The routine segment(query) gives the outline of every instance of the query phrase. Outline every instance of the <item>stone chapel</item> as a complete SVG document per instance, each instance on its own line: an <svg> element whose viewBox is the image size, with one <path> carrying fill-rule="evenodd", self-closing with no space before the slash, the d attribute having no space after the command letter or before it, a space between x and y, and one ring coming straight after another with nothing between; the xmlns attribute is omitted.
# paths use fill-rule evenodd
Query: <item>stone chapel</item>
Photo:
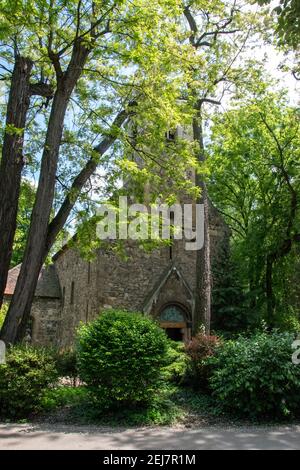
<svg viewBox="0 0 300 470"><path fill-rule="evenodd" d="M104 309L115 308L141 312L157 320L166 331L169 337L175 340L187 340L191 337L194 313L196 277L196 251L185 251L185 240L174 240L172 248L165 246L147 252L137 246L137 242L127 241L127 257L125 261L111 250L102 248L98 250L92 263L82 259L77 250L66 245L53 257L53 264L43 267L40 275L31 312L30 337L32 344L49 345L61 348L72 347L79 322L89 322L98 316ZM228 249L230 232L216 208L210 203L209 223L210 227L212 266L218 266ZM18 265L10 270L4 300L9 301L13 294L20 268Z"/></svg>

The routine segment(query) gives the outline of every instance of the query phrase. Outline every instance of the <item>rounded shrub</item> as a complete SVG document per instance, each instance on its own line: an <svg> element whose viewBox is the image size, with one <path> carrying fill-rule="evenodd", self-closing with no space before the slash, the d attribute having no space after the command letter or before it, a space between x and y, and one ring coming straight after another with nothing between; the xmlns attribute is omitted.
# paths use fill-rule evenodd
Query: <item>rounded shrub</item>
<svg viewBox="0 0 300 470"><path fill-rule="evenodd" d="M48 386L55 383L57 379L57 373L54 360L51 354L46 350L29 346L15 346L9 348L6 354L6 363L0 366L0 415L4 417L18 418L25 417L32 412L38 410L43 395Z"/></svg>
<svg viewBox="0 0 300 470"><path fill-rule="evenodd" d="M225 342L222 347L218 349L216 356L208 360L213 368L210 380L210 387L218 405L224 410L240 415L254 418L263 417L285 417L299 414L300 408L300 366L294 365L292 361L292 344L295 337L291 334L275 332L271 334L259 333L249 338L240 337L238 340Z"/></svg>
<svg viewBox="0 0 300 470"><path fill-rule="evenodd" d="M148 318L136 313L114 310L106 310L95 321L80 328L78 335L78 362L79 376L102 408L109 408L124 404L132 404L150 401L157 389L161 380L162 372L168 346L168 340L164 332L158 325Z"/></svg>

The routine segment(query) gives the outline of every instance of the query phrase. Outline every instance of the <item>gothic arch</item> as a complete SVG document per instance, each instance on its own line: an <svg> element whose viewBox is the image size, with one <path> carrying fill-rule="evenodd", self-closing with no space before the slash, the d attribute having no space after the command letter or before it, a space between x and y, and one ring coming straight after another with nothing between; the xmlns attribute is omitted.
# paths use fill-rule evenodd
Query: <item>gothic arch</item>
<svg viewBox="0 0 300 470"><path fill-rule="evenodd" d="M167 304L181 305L185 312L187 312L188 320L191 321L193 316L194 306L194 296L192 291L189 285L185 279L179 268L172 262L162 274L158 280L154 287L148 294L144 302L142 309L145 314L151 314L151 313L156 305L159 309L159 312L163 306L161 307L158 302L160 295L169 279L174 275L178 279L181 285L182 289L184 289L186 301L186 305L180 304L176 299L176 295L171 296L174 298L167 299ZM188 310L187 306L188 304L191 310ZM156 312L156 316L158 312Z"/></svg>
<svg viewBox="0 0 300 470"><path fill-rule="evenodd" d="M184 320L182 321L190 322L192 321L192 317L191 313L187 307L182 303L175 300L176 301L170 301L164 304L160 307L159 314L159 318L160 318L163 312L169 307L174 307L178 308L179 311L181 311L184 317Z"/></svg>
<svg viewBox="0 0 300 470"><path fill-rule="evenodd" d="M188 341L191 337L191 331L192 325L191 318L191 314L188 310L184 305L176 301L172 301L167 303L162 306L159 312L158 318L160 325L166 332L169 337L174 340L179 341Z"/></svg>

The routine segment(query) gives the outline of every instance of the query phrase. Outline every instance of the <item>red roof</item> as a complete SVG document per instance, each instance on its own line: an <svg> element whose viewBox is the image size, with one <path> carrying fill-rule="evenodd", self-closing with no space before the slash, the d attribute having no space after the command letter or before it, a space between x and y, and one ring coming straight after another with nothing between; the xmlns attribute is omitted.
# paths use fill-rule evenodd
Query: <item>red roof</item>
<svg viewBox="0 0 300 470"><path fill-rule="evenodd" d="M54 265L49 266L44 266L41 271L39 277L37 286L35 296L40 297L57 298L61 298L61 292L59 282ZM9 270L8 278L4 294L8 296L12 296L14 292L17 281L21 268L21 264Z"/></svg>

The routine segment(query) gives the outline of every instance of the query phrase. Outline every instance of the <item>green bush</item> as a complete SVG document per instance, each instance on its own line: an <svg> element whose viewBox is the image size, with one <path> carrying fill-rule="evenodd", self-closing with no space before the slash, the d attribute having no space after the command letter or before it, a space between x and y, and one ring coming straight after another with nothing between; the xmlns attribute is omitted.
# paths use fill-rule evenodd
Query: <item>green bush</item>
<svg viewBox="0 0 300 470"><path fill-rule="evenodd" d="M82 404L86 405L87 392L86 388L81 386L78 387L62 386L61 385L53 388L48 388L45 392L41 400L41 408L46 411L53 411L58 408L69 407L69 408L77 406Z"/></svg>
<svg viewBox="0 0 300 470"><path fill-rule="evenodd" d="M275 324L275 328L281 331L281 332L300 333L300 327L299 312L294 310L291 306L282 312L279 312L276 316Z"/></svg>
<svg viewBox="0 0 300 470"><path fill-rule="evenodd" d="M0 365L0 415L6 417L26 417L30 413L37 410L39 408L42 396L49 385L55 383L57 378L57 373L54 360L51 354L43 349L34 348L29 346L15 346L9 348L6 354L6 364Z"/></svg>
<svg viewBox="0 0 300 470"><path fill-rule="evenodd" d="M156 323L140 314L115 310L106 310L95 321L80 328L78 338L78 360L79 376L86 384L92 395L97 401L101 408L111 408L119 405L150 402L155 393L162 378L162 368L165 362L168 345L168 340L164 332Z"/></svg>
<svg viewBox="0 0 300 470"><path fill-rule="evenodd" d="M254 418L263 417L279 417L295 415L300 411L300 367L292 364L292 344L295 337L291 334L275 332L271 334L259 333L249 338L240 337L238 340L225 342L223 346L217 350L217 355L209 360L213 368L210 380L210 386L214 397L217 403L223 410L240 415Z"/></svg>
<svg viewBox="0 0 300 470"><path fill-rule="evenodd" d="M163 376L166 381L181 384L185 382L188 368L189 366L189 358L186 353L184 344L181 342L176 342L169 339L169 342L166 359L166 365L163 369Z"/></svg>
<svg viewBox="0 0 300 470"><path fill-rule="evenodd" d="M216 336L208 335L200 331L191 341L186 344L185 350L189 358L188 379L195 388L199 388L206 389L208 386L208 381L211 371L211 366L206 360L215 354L218 347L221 343L221 339Z"/></svg>
<svg viewBox="0 0 300 470"><path fill-rule="evenodd" d="M71 350L60 351L56 353L56 366L58 373L60 377L66 377L72 380L74 387L76 384L76 380L78 376L77 359L76 355L76 351L69 349Z"/></svg>

